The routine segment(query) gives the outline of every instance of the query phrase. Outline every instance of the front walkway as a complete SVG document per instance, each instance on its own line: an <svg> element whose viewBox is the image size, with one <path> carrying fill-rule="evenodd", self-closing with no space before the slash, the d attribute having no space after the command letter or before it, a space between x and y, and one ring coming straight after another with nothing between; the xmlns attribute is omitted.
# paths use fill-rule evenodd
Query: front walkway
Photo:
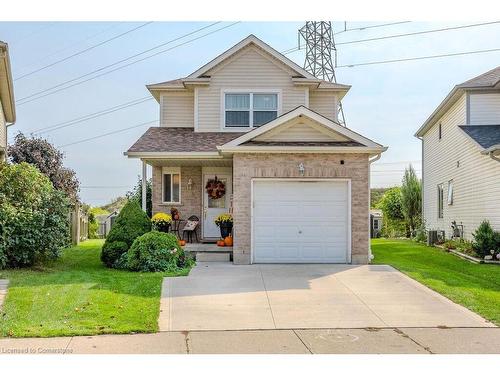
<svg viewBox="0 0 500 375"><path fill-rule="evenodd" d="M454 328L450 329L428 328L393 329L334 329L294 330L212 331L176 332L163 332L155 334L115 335L21 339L0 339L0 354L153 354L157 353L172 354L296 354L323 353L328 354L426 354L434 353L451 354L486 354L491 353L500 354L500 328Z"/></svg>
<svg viewBox="0 0 500 375"><path fill-rule="evenodd" d="M350 265L262 265L236 266L229 263L205 263L199 262L188 277L164 279L160 318L160 331L227 330L342 328L361 328L374 327L378 328L451 327L495 327L476 314L436 293L389 266L381 265L354 266Z"/></svg>

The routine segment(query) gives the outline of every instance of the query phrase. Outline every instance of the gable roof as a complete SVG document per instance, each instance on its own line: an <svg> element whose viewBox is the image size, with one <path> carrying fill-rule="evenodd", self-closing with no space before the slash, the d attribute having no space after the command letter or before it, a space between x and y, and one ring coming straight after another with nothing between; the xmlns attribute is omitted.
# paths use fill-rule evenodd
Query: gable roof
<svg viewBox="0 0 500 375"><path fill-rule="evenodd" d="M335 151L378 153L384 152L387 148L339 124L304 106L300 106L259 127L236 138L217 148L222 152L245 152L257 150L266 151L274 150L279 151L283 151L295 148L308 148L312 151L319 150L325 151L327 147ZM284 126L292 120L303 116L312 120L331 132L342 136L342 141L337 141L333 140L330 142L321 141L321 142L314 141L310 142L304 141L298 142L294 141L288 142L283 141L275 142L258 141L258 137L279 127ZM297 153L299 149L294 149Z"/></svg>
<svg viewBox="0 0 500 375"><path fill-rule="evenodd" d="M247 37L212 60L188 76L188 78L198 78L214 67L235 54L244 48L252 44L263 50L290 68L300 76L307 78L316 80L316 77L276 50L252 34Z"/></svg>
<svg viewBox="0 0 500 375"><path fill-rule="evenodd" d="M15 105L13 85L8 49L8 45L0 40L0 99L4 114L7 122L14 123L16 119Z"/></svg>
<svg viewBox="0 0 500 375"><path fill-rule="evenodd" d="M414 136L419 137L423 136L436 120L444 114L461 96L466 90L483 89L500 89L500 66L495 68L455 86L417 131Z"/></svg>
<svg viewBox="0 0 500 375"><path fill-rule="evenodd" d="M163 90L185 90L191 85L210 84L210 77L205 74L212 69L230 58L248 46L252 45L263 51L273 58L293 71L296 75L292 77L292 81L298 85L313 85L316 89L333 90L347 92L351 86L327 81L317 78L281 53L276 50L252 34L247 37L186 77L175 79L154 84L145 85L157 100L159 99L158 91Z"/></svg>

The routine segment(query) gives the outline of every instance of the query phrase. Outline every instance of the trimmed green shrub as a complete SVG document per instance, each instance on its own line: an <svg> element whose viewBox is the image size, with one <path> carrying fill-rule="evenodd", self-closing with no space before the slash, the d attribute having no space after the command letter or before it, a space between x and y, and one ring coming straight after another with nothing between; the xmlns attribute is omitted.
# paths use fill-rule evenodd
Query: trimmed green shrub
<svg viewBox="0 0 500 375"><path fill-rule="evenodd" d="M182 249L178 244L177 237L172 234L155 231L152 231L141 236L136 239L128 252L128 268L135 271L157 272L162 271L174 271L180 268L180 260L184 258L184 253Z"/></svg>
<svg viewBox="0 0 500 375"><path fill-rule="evenodd" d="M70 209L69 202L64 193L56 190L49 179L34 166L24 162L19 164L10 164L0 163L0 268L11 267L24 267L33 265L37 260L42 260L46 258L54 258L60 255L60 249L69 244L69 215Z"/></svg>
<svg viewBox="0 0 500 375"><path fill-rule="evenodd" d="M101 255L101 259L106 266L110 267L114 267L116 262L118 261L122 254L128 250L136 238L150 231L151 229L151 223L149 218L136 201L129 201L123 208L117 218L110 232L107 237L102 249ZM116 242L122 242L118 245L111 245Z"/></svg>
<svg viewBox="0 0 500 375"><path fill-rule="evenodd" d="M113 267L118 268L116 263L120 258L123 254L127 252L129 248L126 242L120 241L115 241L113 242L105 242L102 249L101 256L101 261L108 267Z"/></svg>
<svg viewBox="0 0 500 375"><path fill-rule="evenodd" d="M495 233L488 220L484 220L473 234L474 240L473 247L476 252L479 256L483 257L487 255L491 255L490 250L496 250L497 245L495 239Z"/></svg>

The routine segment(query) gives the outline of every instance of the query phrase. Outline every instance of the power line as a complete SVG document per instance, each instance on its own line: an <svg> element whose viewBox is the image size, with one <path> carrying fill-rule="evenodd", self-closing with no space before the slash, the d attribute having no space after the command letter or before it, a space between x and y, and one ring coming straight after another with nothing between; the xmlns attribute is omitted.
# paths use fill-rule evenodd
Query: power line
<svg viewBox="0 0 500 375"><path fill-rule="evenodd" d="M85 80L59 89L51 92L50 91L70 83L91 75L139 56L163 46L174 42L196 33L219 23L219 21L195 30L191 32L175 38L159 45L128 57L85 74L40 91L19 99L16 103L22 101L24 102L17 104L22 105L27 103L58 92L94 79L131 65L136 63L166 52L178 47L214 33L231 26L232 26L240 22L234 23L212 31L175 46L168 49L157 52L156 53L122 66ZM48 94L40 95L48 92Z"/></svg>
<svg viewBox="0 0 500 375"><path fill-rule="evenodd" d="M31 132L33 134L41 134L46 133L70 126L93 119L111 113L143 103L155 98L148 96L140 98L127 102L96 112L89 114L70 120L41 128Z"/></svg>
<svg viewBox="0 0 500 375"><path fill-rule="evenodd" d="M412 21L399 21L401 22L396 22L381 24L374 25L356 28L346 29L333 33L336 35L346 32L353 31L362 31L366 29L368 29L382 27L395 25L407 23L409 23Z"/></svg>
<svg viewBox="0 0 500 375"><path fill-rule="evenodd" d="M451 27L436 29L426 30L408 33L398 34L379 37L370 38L336 43L336 45L343 45L381 40L393 38L396 38L410 36L439 32L448 31L481 26L496 24L500 23L500 21L492 21L494 22L489 22L473 24Z"/></svg>
<svg viewBox="0 0 500 375"><path fill-rule="evenodd" d="M117 186L107 185L108 186L103 185L101 186L96 185L92 186L80 186L81 189L99 189L108 188L112 189L117 188L128 188L131 186L125 185L115 185Z"/></svg>
<svg viewBox="0 0 500 375"><path fill-rule="evenodd" d="M113 37L107 39L94 45L77 52L66 57L44 66L27 73L15 78L14 81L16 81L29 76L46 69L68 60L72 58L83 54L87 52L103 45L126 35L144 27L152 23L152 22L147 22L119 34Z"/></svg>
<svg viewBox="0 0 500 375"><path fill-rule="evenodd" d="M117 22L116 24L106 27L95 33L85 37L82 39L74 42L64 47L53 52L51 52L44 56L38 59L32 61L24 65L19 66L18 69L22 70L29 67L36 65L42 61L44 61L51 57L59 54L75 46L77 46L88 40L89 40L114 28L118 27L121 22Z"/></svg>
<svg viewBox="0 0 500 375"><path fill-rule="evenodd" d="M145 122L125 128L106 133L95 136L70 143L59 146L57 147L61 148L66 147L72 145L83 143L89 141L100 138L119 133L135 128L150 124L157 122L159 121L157 120L153 120L151 121Z"/></svg>
<svg viewBox="0 0 500 375"><path fill-rule="evenodd" d="M481 50L453 53L417 57L388 60L377 61L360 63L352 64L340 65L336 67L339 68L352 67L361 66L381 64L385 64L399 62L403 62L420 60L429 59L449 57L466 55L484 53L496 52L500 51L500 48L494 48L496 49Z"/></svg>
<svg viewBox="0 0 500 375"><path fill-rule="evenodd" d="M500 23L500 21L492 21L483 23L471 24L445 28L426 30L401 34L395 34L378 37L356 40L341 42L336 43L336 45L344 45L375 41L387 39L404 37L424 34L456 30L461 29L496 24ZM282 52L282 54L287 54L303 49L299 47L294 47L289 49Z"/></svg>

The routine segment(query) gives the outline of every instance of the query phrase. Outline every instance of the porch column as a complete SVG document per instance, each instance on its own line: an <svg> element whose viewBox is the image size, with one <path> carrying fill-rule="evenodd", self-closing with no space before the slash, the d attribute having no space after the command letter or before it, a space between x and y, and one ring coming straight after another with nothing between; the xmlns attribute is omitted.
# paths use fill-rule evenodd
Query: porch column
<svg viewBox="0 0 500 375"><path fill-rule="evenodd" d="M143 159L142 164L142 181L141 179L142 185L142 207L143 211L147 212L147 199L146 201L147 195L147 187L146 189L147 183L147 165L145 161Z"/></svg>

